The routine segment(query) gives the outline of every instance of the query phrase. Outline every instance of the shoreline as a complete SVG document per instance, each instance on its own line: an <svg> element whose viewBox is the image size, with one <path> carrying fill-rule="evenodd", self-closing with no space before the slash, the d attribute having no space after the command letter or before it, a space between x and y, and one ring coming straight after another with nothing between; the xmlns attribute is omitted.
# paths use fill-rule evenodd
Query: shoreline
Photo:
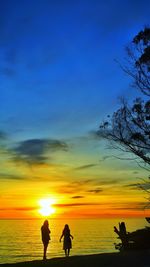
<svg viewBox="0 0 150 267"><path fill-rule="evenodd" d="M150 266L150 250L138 250L136 251L127 251L121 252L105 253L97 254L85 255L65 257L55 258L45 260L47 261L40 260L36 260L25 262L10 263L0 264L0 267L39 267L43 266L60 267L92 267L100 267L98 266L105 267L134 267L132 266L141 267L146 267Z"/></svg>

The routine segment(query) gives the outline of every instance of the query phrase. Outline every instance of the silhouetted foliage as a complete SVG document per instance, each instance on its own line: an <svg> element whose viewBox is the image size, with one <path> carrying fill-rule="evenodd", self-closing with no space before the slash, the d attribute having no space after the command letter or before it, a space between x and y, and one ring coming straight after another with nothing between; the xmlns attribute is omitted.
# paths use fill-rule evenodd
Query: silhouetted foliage
<svg viewBox="0 0 150 267"><path fill-rule="evenodd" d="M141 99L137 98L134 102L132 107L128 107L127 103L123 102L122 106L115 112L113 114L108 121L101 124L98 134L102 137L108 140L112 143L113 147L121 150L126 152L130 152L139 157L146 164L150 164L150 100L146 101L142 101Z"/></svg>
<svg viewBox="0 0 150 267"><path fill-rule="evenodd" d="M145 26L144 30L140 31L133 39L133 40L130 45L126 48L128 59L128 66L126 66L122 67L125 72L130 75L133 79L133 85L146 95L150 97L150 28Z"/></svg>
<svg viewBox="0 0 150 267"><path fill-rule="evenodd" d="M120 222L122 223L119 223L119 229L116 228L118 227L114 227L114 231L118 236L121 241L121 243L115 244L115 248L121 251L128 250L128 251L133 250L137 250L150 249L150 241L149 243L150 237L150 227L146 227L141 229L138 229L132 232L127 232L126 230L126 226L124 222Z"/></svg>
<svg viewBox="0 0 150 267"><path fill-rule="evenodd" d="M139 89L146 95L145 99L148 97L147 101L140 98L135 99L135 100L130 107L123 99L121 107L111 116L108 116L108 120L101 123L100 127L97 133L100 136L110 141L114 148L120 149L123 151L132 153L137 158L142 160L146 166L150 166L150 97L149 99L150 93L150 28L146 28L137 34L134 38L131 45L130 49L128 48L129 63L129 67L123 67L124 71L126 72L134 78L134 85Z"/></svg>

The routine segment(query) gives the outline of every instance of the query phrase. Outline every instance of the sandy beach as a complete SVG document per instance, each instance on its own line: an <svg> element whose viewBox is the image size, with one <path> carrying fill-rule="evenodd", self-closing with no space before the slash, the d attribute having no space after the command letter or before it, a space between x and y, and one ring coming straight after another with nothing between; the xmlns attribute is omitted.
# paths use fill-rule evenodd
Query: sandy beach
<svg viewBox="0 0 150 267"><path fill-rule="evenodd" d="M97 254L93 255L75 256L71 256L67 258L63 257L64 258L55 258L49 259L45 261L36 261L24 262L8 264L0 264L0 267L4 266L7 267L38 267L44 266L59 267L112 267L129 267L133 266L140 267L149 267L150 265L150 251L146 250L144 251L121 252L111 253Z"/></svg>

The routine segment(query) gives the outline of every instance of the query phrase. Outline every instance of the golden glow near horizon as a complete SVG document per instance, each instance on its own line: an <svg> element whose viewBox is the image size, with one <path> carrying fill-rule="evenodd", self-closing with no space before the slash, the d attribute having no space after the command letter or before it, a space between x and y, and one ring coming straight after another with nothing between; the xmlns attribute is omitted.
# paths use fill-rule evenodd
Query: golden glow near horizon
<svg viewBox="0 0 150 267"><path fill-rule="evenodd" d="M43 216L49 216L53 214L54 212L55 214L55 210L54 207L51 206L55 203L55 200L50 198L44 198L46 199L41 199L39 200L39 204L41 208L40 207L39 213Z"/></svg>
<svg viewBox="0 0 150 267"><path fill-rule="evenodd" d="M122 216L145 216L144 208L146 204L145 193L135 185L139 182L138 177L144 177L144 170L137 170L137 166L130 162L125 162L106 160L97 164L88 164L91 160L91 153L85 153L80 142L80 154L77 156L77 144L75 147L75 152L67 152L64 156L57 153L56 163L28 165L20 162L16 166L13 161L2 162L0 178L1 192L1 197L0 218L39 218L51 216L54 218L90 218ZM98 159L92 155L92 162ZM146 210L146 215L149 216L149 211Z"/></svg>

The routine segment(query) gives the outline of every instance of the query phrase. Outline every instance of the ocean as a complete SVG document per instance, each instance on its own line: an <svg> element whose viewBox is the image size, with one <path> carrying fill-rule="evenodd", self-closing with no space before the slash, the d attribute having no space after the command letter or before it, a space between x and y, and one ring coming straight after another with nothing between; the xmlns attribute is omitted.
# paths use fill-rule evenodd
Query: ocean
<svg viewBox="0 0 150 267"><path fill-rule="evenodd" d="M63 242L59 243L59 239L62 233L63 228L66 223L69 224L70 229L72 234L74 238L72 242L72 247L70 255L81 255L101 253L112 252L116 252L115 248L114 243L119 241L116 234L114 232L113 227L118 226L118 222L125 221L126 223L127 231L130 232L144 227L149 225L144 218L126 219L122 220L117 218L113 219L70 219L66 220L62 219L49 219L49 225L51 232L51 240L48 247L47 256L48 259L56 257L64 257L64 252L62 249ZM41 260L43 255L43 246L41 240L41 234L40 230L43 220L0 220L0 263L10 263L26 261L37 260Z"/></svg>

